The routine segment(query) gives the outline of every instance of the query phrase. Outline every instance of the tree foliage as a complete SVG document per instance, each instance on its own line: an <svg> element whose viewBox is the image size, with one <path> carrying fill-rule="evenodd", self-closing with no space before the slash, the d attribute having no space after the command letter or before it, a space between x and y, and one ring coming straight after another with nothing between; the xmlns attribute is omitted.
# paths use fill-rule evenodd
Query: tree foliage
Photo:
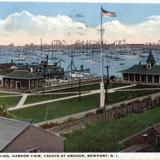
<svg viewBox="0 0 160 160"><path fill-rule="evenodd" d="M7 106L5 104L1 104L0 107L0 116L7 117L8 117Z"/></svg>

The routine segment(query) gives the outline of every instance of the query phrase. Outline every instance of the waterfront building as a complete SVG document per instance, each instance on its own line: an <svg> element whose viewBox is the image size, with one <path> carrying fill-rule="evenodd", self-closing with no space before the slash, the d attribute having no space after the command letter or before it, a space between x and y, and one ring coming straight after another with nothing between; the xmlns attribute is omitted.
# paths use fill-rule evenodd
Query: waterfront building
<svg viewBox="0 0 160 160"><path fill-rule="evenodd" d="M29 70L15 70L3 77L2 83L2 87L12 89L24 90L25 91L36 88L40 88L43 87L44 78L43 77L36 74L28 71Z"/></svg>
<svg viewBox="0 0 160 160"><path fill-rule="evenodd" d="M160 65L157 65L154 57L151 50L150 49L149 55L146 61L146 64L141 64L141 63L134 65L131 67L125 70L121 71L122 73L122 75L123 81L128 82L140 84L160 84Z"/></svg>

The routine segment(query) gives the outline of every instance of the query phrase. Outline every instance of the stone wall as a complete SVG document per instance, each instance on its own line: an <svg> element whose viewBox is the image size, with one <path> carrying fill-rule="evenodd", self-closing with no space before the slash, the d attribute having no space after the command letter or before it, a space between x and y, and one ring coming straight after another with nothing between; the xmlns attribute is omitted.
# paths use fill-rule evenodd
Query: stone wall
<svg viewBox="0 0 160 160"><path fill-rule="evenodd" d="M151 99L151 97L147 97L149 98L146 98L141 101L135 101L127 104L123 104L119 106L115 106L111 109L107 110L104 112L102 110L97 112L96 114L87 115L84 117L80 119L76 120L72 120L71 122L67 122L54 127L47 129L52 132L63 133L68 133L80 128L83 128L89 125L106 120L109 120L119 118L126 116L131 113L139 113L144 111L155 107L160 105L160 97L156 97L155 99Z"/></svg>

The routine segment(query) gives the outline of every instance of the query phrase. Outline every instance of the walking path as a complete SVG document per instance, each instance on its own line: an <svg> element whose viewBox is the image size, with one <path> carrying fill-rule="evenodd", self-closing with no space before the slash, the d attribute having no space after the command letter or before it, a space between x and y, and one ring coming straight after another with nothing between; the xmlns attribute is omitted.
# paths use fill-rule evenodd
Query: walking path
<svg viewBox="0 0 160 160"><path fill-rule="evenodd" d="M8 109L9 111L19 109L25 108L33 106L38 106L42 104L50 103L64 100L75 98L79 97L79 95L72 95L74 96L69 96L61 98L54 99L43 101L30 104L28 104L24 105L24 103L27 97L24 97L24 95L16 107L13 107ZM81 94L81 97L95 94L99 94L100 92L99 88L98 90L93 90L86 93ZM111 89L108 89L109 94L111 92L115 92L116 90L125 88L128 86L122 86L124 87L119 87ZM132 87L136 85L134 84L127 87ZM29 95L28 93L27 96Z"/></svg>
<svg viewBox="0 0 160 160"><path fill-rule="evenodd" d="M55 95L68 94L79 94L79 92L78 91L75 91L71 92L56 92L41 94L43 93L35 93L29 94L33 96L42 95ZM88 91L81 91L81 93L86 93L90 91Z"/></svg>
<svg viewBox="0 0 160 160"><path fill-rule="evenodd" d="M13 94L17 94L21 95L23 93L17 92L8 91L4 90L0 90L1 93L7 93L11 94L9 93Z"/></svg>
<svg viewBox="0 0 160 160"><path fill-rule="evenodd" d="M16 108L19 108L24 105L25 102L29 94L23 94L23 95L20 101L19 102L16 106Z"/></svg>
<svg viewBox="0 0 160 160"><path fill-rule="evenodd" d="M130 85L119 87L108 89L108 93L111 93L116 91L117 90L128 88L136 86L136 84L131 84L133 85Z"/></svg>
<svg viewBox="0 0 160 160"><path fill-rule="evenodd" d="M18 97L23 95L0 95L0 98L11 97Z"/></svg>
<svg viewBox="0 0 160 160"><path fill-rule="evenodd" d="M33 103L31 104L23 105L19 105L15 107L10 108L8 109L9 111L19 109L25 108L33 106L37 106L43 104L54 102L65 100L79 97L79 95L74 95L72 96L60 98L49 100L44 101L40 102ZM93 91L88 92L90 93L81 94L81 97L90 95L100 93L100 91L99 90L95 90Z"/></svg>
<svg viewBox="0 0 160 160"><path fill-rule="evenodd" d="M131 89L123 89L121 90L121 89L117 91L139 91L144 90L144 91L147 90L160 90L160 88L142 88L136 89L138 88L134 89L135 88Z"/></svg>
<svg viewBox="0 0 160 160"><path fill-rule="evenodd" d="M38 126L48 123L52 123L50 122L55 123L63 123L63 122L68 120L69 118L78 119L83 117L87 114L90 113L94 113L96 112L98 108L94 108L96 109L93 109L86 111L73 114L66 116L65 116L58 118L54 119L41 122L37 123L34 124L37 126ZM154 93L154 94L141 97L135 98L133 99L120 102L109 105L107 105L106 109L111 109L117 107L115 106L120 106L121 104L128 103L132 102L136 100L142 100L148 97L149 96L152 98L154 98L158 96L160 96L160 93Z"/></svg>

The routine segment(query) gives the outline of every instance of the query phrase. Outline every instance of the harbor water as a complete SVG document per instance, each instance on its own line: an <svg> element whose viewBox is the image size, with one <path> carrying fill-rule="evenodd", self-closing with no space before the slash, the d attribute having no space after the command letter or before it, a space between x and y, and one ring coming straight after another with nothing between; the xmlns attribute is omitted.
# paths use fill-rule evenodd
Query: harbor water
<svg viewBox="0 0 160 160"><path fill-rule="evenodd" d="M54 58L51 52L47 52L43 53L43 58L46 55L50 56L49 57L49 63L53 64L53 63L58 61L60 66L64 67L65 72L71 61L71 57L73 57L74 63L77 69L79 69L82 64L85 68L90 68L90 73L96 76L100 76L101 74L101 58L100 53L97 52L88 54L89 53L78 53L73 56L70 55L72 54L68 54L63 52L58 52L54 53ZM120 71L128 68L135 64L139 64L140 61L144 65L148 55L149 54L142 54L144 53L132 55L134 54L123 54L123 55L112 52L113 53L109 53L105 51L103 54L103 62L104 66L103 70L105 76L107 71L105 66L109 66L109 75L111 76L113 75L117 77L121 77L121 73ZM17 53L13 51L5 51L5 53L3 52L0 53L0 63L10 63L12 60L14 63L33 64L38 63L41 61L41 57L40 52L30 52L21 54L17 59ZM153 56L154 55L158 65L159 63L159 52L158 54L153 52Z"/></svg>

